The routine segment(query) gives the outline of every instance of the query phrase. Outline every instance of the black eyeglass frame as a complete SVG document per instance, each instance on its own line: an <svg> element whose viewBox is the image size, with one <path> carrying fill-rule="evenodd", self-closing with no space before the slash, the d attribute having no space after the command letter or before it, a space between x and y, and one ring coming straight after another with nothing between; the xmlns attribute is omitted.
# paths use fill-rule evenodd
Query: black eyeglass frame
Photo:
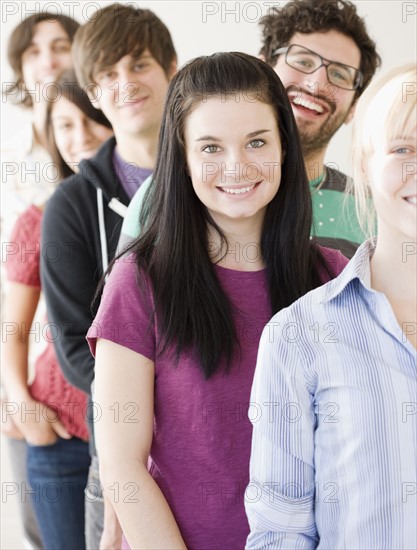
<svg viewBox="0 0 417 550"><path fill-rule="evenodd" d="M305 74L312 74L324 65L326 68L326 73L329 83L334 85L342 89L352 91L356 90L362 86L363 82L363 74L360 70L356 68L340 62L334 61L324 58L317 53L303 46L296 44L291 44L288 46L279 48L272 53L272 57L278 55L285 53L285 61L287 65L296 70ZM302 49L309 53L314 55L321 60L321 64L316 68L312 71L306 71L292 65L288 64L287 57L288 53L292 47L297 47ZM329 65L335 65L348 68L354 70L356 74L355 83L353 88L347 88L338 84L336 84L330 80L328 70Z"/></svg>

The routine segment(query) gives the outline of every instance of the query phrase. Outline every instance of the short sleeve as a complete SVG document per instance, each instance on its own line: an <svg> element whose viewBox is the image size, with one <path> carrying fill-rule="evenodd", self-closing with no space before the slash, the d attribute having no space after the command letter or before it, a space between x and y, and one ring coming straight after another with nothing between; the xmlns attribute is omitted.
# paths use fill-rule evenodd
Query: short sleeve
<svg viewBox="0 0 417 550"><path fill-rule="evenodd" d="M119 259L115 264L106 282L97 314L87 334L87 339L93 356L95 353L97 340L101 338L109 340L143 355L149 359L155 362L155 345L154 308L150 284L148 279L142 271L139 275L134 256L130 254Z"/></svg>
<svg viewBox="0 0 417 550"><path fill-rule="evenodd" d="M5 252L5 266L8 281L21 284L38 289L41 289L40 272L40 239L42 212L36 207L32 205L19 216L13 228L10 240L6 245Z"/></svg>

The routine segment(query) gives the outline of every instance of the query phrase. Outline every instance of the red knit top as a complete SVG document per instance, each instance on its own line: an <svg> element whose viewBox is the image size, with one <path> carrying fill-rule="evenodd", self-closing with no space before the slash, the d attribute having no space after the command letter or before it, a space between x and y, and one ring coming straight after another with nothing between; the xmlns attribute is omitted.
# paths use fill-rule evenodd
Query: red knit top
<svg viewBox="0 0 417 550"><path fill-rule="evenodd" d="M68 383L65 379L59 366L55 352L53 342L57 335L54 330L44 334L47 341L46 349L35 360L35 376L30 388L30 393L35 400L45 404L56 412L57 416L70 434L84 440L88 440L88 431L85 418L87 406L87 397L85 393ZM42 210L32 204L19 217L13 229L11 240L15 245L15 254L7 254L6 261L7 279L12 282L39 289L41 288L40 273L40 249ZM48 418L52 419L49 413Z"/></svg>

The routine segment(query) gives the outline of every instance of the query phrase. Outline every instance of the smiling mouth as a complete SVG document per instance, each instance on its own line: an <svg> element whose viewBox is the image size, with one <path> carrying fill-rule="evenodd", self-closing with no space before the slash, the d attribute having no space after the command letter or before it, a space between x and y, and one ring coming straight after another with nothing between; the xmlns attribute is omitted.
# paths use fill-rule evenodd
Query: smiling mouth
<svg viewBox="0 0 417 550"><path fill-rule="evenodd" d="M259 182L256 183L249 186L242 187L220 187L216 188L218 189L222 192L233 195L241 195L249 192L259 185L261 183Z"/></svg>
<svg viewBox="0 0 417 550"><path fill-rule="evenodd" d="M417 197L415 194L414 196L404 197L404 200L409 203L415 205L417 205Z"/></svg>
<svg viewBox="0 0 417 550"><path fill-rule="evenodd" d="M325 112L324 108L320 105L314 102L302 97L297 96L293 98L292 97L291 101L294 105L303 107L319 114L323 114Z"/></svg>
<svg viewBox="0 0 417 550"><path fill-rule="evenodd" d="M316 116L319 116L334 111L334 106L330 104L327 100L321 97L312 96L312 95L305 91L301 91L300 89L288 88L287 93L288 97L292 105L299 109L305 110L307 112Z"/></svg>
<svg viewBox="0 0 417 550"><path fill-rule="evenodd" d="M123 100L121 106L120 104L120 108L126 108L131 107L142 103L148 98L146 97L143 97L139 98L134 98L136 99L127 98L124 100Z"/></svg>

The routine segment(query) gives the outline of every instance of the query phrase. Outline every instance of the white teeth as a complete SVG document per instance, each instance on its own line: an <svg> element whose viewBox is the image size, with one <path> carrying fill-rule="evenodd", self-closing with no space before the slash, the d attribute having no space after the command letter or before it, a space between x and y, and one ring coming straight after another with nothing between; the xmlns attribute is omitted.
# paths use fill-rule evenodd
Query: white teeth
<svg viewBox="0 0 417 550"><path fill-rule="evenodd" d="M417 196L413 196L411 197L406 197L405 200L410 203L413 204L417 204Z"/></svg>
<svg viewBox="0 0 417 550"><path fill-rule="evenodd" d="M315 111L321 114L321 113L325 112L322 106L316 103L310 101L302 97L296 96L295 97L291 99L293 103Z"/></svg>
<svg viewBox="0 0 417 550"><path fill-rule="evenodd" d="M253 189L255 186L256 185L252 185L252 186L244 188L235 189L231 188L220 188L227 193L232 194L241 194L246 193Z"/></svg>

